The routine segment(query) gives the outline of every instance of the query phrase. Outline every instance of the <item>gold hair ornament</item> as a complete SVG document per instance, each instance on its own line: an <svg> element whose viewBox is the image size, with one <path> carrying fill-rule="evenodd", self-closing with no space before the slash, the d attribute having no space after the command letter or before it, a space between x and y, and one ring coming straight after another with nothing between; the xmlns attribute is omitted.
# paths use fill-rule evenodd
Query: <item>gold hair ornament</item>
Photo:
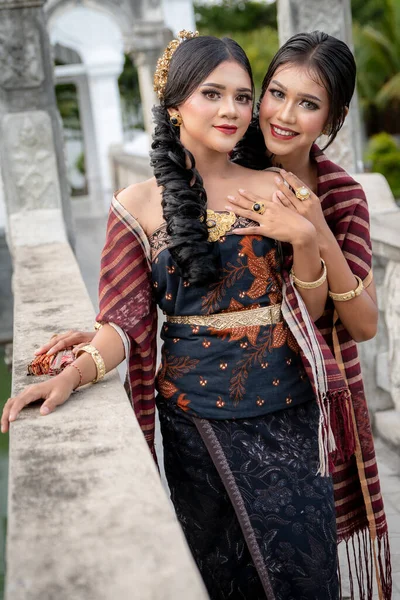
<svg viewBox="0 0 400 600"><path fill-rule="evenodd" d="M193 32L186 30L181 30L178 35L177 39L173 39L168 45L162 55L158 60L154 77L154 90L157 94L159 99L162 100L168 76L169 68L171 59L176 49L182 42L200 36L197 31Z"/></svg>

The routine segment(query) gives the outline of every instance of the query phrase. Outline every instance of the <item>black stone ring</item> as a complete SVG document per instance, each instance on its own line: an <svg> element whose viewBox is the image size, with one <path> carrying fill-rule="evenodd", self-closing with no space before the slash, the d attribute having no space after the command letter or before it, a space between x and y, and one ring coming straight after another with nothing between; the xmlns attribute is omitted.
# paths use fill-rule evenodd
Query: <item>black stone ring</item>
<svg viewBox="0 0 400 600"><path fill-rule="evenodd" d="M255 212L262 215L265 211L265 207L264 203L261 203L257 202L253 204L252 209Z"/></svg>

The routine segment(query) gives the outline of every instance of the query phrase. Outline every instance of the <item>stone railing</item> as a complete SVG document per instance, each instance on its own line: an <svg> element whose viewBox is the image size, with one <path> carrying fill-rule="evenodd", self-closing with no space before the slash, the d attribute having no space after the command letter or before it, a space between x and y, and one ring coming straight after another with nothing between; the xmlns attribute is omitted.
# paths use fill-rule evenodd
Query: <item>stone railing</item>
<svg viewBox="0 0 400 600"><path fill-rule="evenodd" d="M371 217L371 233L374 256L374 274L377 290L380 316L378 334L374 339L359 345L367 397L376 432L389 443L400 447L400 210L384 177L379 174L357 174L355 177L363 186L367 196ZM125 187L132 183L141 181L153 175L147 157L142 154L135 154L126 149L119 147L112 152L111 159L115 188Z"/></svg>
<svg viewBox="0 0 400 600"><path fill-rule="evenodd" d="M400 448L400 210L384 177L378 174L365 174L356 176L364 188L368 199L371 217L371 234L374 258L374 278L376 283L380 316L378 334L375 339L360 345L364 378L370 410L373 414L376 433L393 446Z"/></svg>
<svg viewBox="0 0 400 600"><path fill-rule="evenodd" d="M133 599L204 600L208 597L161 483L159 475L134 416L118 375L114 370L101 382L74 393L70 400L47 417L40 417L37 405L24 409L17 421L11 425L10 438L6 600ZM26 375L26 366L37 346L54 332L64 331L72 327L92 328L94 313L73 254L67 242L59 208L13 215L9 229L14 269L13 285L15 305L13 377L13 395L32 382Z"/></svg>

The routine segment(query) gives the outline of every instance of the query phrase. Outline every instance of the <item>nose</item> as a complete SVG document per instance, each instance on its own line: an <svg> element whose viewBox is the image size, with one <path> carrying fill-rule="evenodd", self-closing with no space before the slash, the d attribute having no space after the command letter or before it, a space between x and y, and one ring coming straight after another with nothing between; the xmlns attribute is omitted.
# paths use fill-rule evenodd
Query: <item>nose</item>
<svg viewBox="0 0 400 600"><path fill-rule="evenodd" d="M219 112L219 117L225 117L229 119L236 119L238 116L238 107L235 101L234 97L227 96L223 98L223 99L220 105Z"/></svg>
<svg viewBox="0 0 400 600"><path fill-rule="evenodd" d="M292 125L296 122L295 107L291 102L287 101L283 102L277 115L279 119L282 123L292 124Z"/></svg>

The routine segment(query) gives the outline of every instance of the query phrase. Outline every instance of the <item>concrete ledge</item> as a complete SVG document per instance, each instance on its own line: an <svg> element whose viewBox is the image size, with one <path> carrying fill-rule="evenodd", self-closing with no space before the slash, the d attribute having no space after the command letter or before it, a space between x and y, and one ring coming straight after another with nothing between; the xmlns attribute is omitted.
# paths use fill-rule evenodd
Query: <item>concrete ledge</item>
<svg viewBox="0 0 400 600"><path fill-rule="evenodd" d="M187 600L205 600L207 595L163 488L153 462L117 374L113 372L101 383L76 392L70 400L48 417L40 417L37 406L26 408L12 426L10 434L9 511L8 526L6 600L13 600ZM13 377L13 394L33 381L26 374L26 366L36 347L53 333L76 327L87 328L92 326L94 314L71 249L65 242L32 247L14 247L14 277L15 315Z"/></svg>

